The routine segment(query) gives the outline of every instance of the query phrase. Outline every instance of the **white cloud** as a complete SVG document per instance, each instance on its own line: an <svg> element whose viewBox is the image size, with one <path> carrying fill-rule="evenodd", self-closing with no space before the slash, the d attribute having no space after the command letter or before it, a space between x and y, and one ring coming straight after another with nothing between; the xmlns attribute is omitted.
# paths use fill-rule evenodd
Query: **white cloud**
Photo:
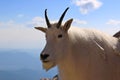
<svg viewBox="0 0 120 80"><path fill-rule="evenodd" d="M3 24L3 22L0 22L0 28Z"/></svg>
<svg viewBox="0 0 120 80"><path fill-rule="evenodd" d="M111 19L105 24L114 25L120 25L120 20L117 20Z"/></svg>
<svg viewBox="0 0 120 80"><path fill-rule="evenodd" d="M24 14L18 14L17 17L20 18L24 17Z"/></svg>
<svg viewBox="0 0 120 80"><path fill-rule="evenodd" d="M80 11L82 14L86 14L91 11L94 10L98 9L102 6L102 2L101 2L98 0L72 0L72 3L79 7L80 7Z"/></svg>
<svg viewBox="0 0 120 80"><path fill-rule="evenodd" d="M39 26L44 27L46 24L44 18L40 17L34 17L31 21L27 22L27 24L30 28L30 26L34 27L38 27Z"/></svg>
<svg viewBox="0 0 120 80"><path fill-rule="evenodd" d="M12 29L14 28L10 29L4 29L0 30L0 45L1 43L0 48L33 48L42 47L40 46L44 40L43 39L43 35L36 30L35 32L35 29L30 28L16 29Z"/></svg>
<svg viewBox="0 0 120 80"><path fill-rule="evenodd" d="M42 32L38 31L33 28L35 26L28 28L27 23L27 22L23 24L18 23L12 20L9 21L5 22L0 22L0 48L23 48L21 49L26 48L40 48L42 44L43 47L43 45L45 40L44 39L44 34Z"/></svg>
<svg viewBox="0 0 120 80"><path fill-rule="evenodd" d="M24 24L21 24L16 22L12 20L10 20L6 22L0 22L1 23L0 26L0 30L1 30L5 29L3 30L7 29L5 30L10 29L21 29L26 27L28 25Z"/></svg>
<svg viewBox="0 0 120 80"><path fill-rule="evenodd" d="M107 32L112 34L112 35L119 31L120 29L120 20L111 19L106 22L107 26L106 24L106 29L104 29L104 31L108 31Z"/></svg>
<svg viewBox="0 0 120 80"><path fill-rule="evenodd" d="M74 19L74 23L79 24L87 24L87 21L84 20Z"/></svg>

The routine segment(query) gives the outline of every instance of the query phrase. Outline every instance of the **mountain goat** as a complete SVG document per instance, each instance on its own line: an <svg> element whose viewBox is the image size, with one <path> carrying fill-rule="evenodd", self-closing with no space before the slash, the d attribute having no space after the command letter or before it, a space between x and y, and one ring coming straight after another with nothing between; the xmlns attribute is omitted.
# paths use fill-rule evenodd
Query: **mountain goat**
<svg viewBox="0 0 120 80"><path fill-rule="evenodd" d="M41 53L40 58L43 64L44 69L48 70L57 65L58 66L59 74L59 80L120 80L120 40L117 38L106 34L96 30L88 29L84 29L73 27L71 27L71 22L72 24L73 19L68 19L70 20L66 21L64 25L62 25L62 21L64 17L64 16L69 8L67 8L63 13L58 22L58 23L51 24L47 16L47 8L45 11L45 15L46 23L48 28L40 27L34 27L37 29L45 33L46 37L46 45L44 49Z"/></svg>

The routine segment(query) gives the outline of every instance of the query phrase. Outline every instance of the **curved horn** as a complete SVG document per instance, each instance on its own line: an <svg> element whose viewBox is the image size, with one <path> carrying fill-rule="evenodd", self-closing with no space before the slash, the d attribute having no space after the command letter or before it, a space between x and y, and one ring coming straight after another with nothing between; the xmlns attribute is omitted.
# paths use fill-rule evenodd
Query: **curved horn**
<svg viewBox="0 0 120 80"><path fill-rule="evenodd" d="M58 22L57 27L58 28L59 28L65 15L67 11L69 8L68 6L65 11L63 13Z"/></svg>
<svg viewBox="0 0 120 80"><path fill-rule="evenodd" d="M46 23L49 29L51 26L51 25L47 16L47 9L45 9L45 17Z"/></svg>

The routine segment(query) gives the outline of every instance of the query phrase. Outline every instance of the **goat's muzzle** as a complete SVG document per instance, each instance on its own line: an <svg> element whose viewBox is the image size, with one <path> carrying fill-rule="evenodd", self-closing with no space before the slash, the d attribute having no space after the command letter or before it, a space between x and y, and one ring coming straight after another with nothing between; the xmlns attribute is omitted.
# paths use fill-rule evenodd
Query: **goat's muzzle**
<svg viewBox="0 0 120 80"><path fill-rule="evenodd" d="M41 54L40 57L43 62L48 62L46 59L50 56L47 54Z"/></svg>

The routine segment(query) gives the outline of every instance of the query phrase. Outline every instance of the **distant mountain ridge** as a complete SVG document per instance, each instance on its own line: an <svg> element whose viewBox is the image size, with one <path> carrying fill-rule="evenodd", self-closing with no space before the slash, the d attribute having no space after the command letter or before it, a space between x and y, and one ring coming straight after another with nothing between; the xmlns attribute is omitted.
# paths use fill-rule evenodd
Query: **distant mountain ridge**
<svg viewBox="0 0 120 80"><path fill-rule="evenodd" d="M41 65L40 63L39 56L37 57L33 57L35 56L29 55L31 54L26 52L20 51L0 51L0 71L1 69L4 70L9 70L10 69L11 70L13 66L13 69L27 68L30 69L40 69L41 68L40 64Z"/></svg>
<svg viewBox="0 0 120 80"><path fill-rule="evenodd" d="M0 50L0 80L40 80L40 78L45 77L49 77L49 78L53 77L56 73L57 72L54 68L53 70L46 73L43 69L39 58L39 52L36 51L37 53L36 52L34 56L34 51L30 50L32 51L18 50Z"/></svg>
<svg viewBox="0 0 120 80"><path fill-rule="evenodd" d="M41 72L32 70L22 69L24 70L20 69L22 70L10 71L0 71L0 80L39 80L41 76L40 77L40 73Z"/></svg>

